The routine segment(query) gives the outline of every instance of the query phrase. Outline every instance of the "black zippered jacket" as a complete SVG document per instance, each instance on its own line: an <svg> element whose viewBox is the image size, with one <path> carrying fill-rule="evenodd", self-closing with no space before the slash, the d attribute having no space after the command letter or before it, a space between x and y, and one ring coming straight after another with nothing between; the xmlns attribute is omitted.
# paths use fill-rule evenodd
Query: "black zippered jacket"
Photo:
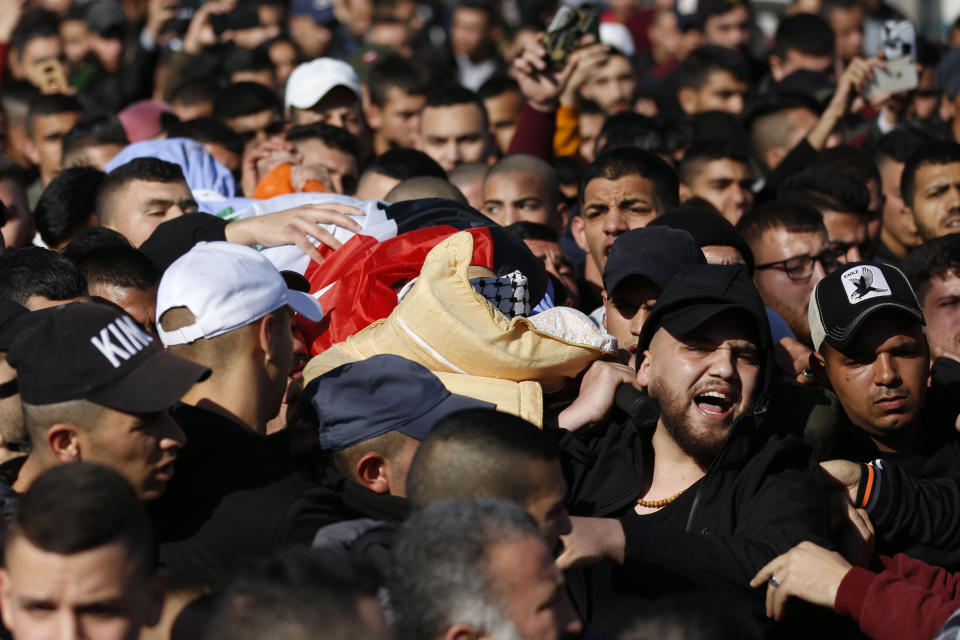
<svg viewBox="0 0 960 640"><path fill-rule="evenodd" d="M569 577L572 595L584 619L606 632L616 630L648 600L695 592L714 594L758 620L764 620L764 591L750 588L749 581L768 562L805 539L829 548L827 507L818 466L808 445L795 435L770 435L785 431L764 426L767 399L773 386L772 352L768 352L758 400L734 425L720 452L707 469L706 475L673 502L653 514L638 516L633 509L643 490L647 461L652 459L651 438L656 422L621 414L599 430L557 433L568 490L568 507L572 515L618 518L626 534L626 561L621 567L608 563Z"/></svg>

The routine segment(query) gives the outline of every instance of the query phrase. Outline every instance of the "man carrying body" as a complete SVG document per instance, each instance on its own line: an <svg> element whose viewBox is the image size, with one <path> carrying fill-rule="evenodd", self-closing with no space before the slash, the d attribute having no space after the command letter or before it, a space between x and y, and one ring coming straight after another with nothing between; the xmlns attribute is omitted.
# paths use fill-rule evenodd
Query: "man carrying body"
<svg viewBox="0 0 960 640"><path fill-rule="evenodd" d="M698 265L675 277L661 294L639 336L637 381L660 406L657 418L636 415L623 422L612 421L600 429L561 435L561 446L571 455L570 512L604 518L574 519L572 535L564 538L565 551L558 560L562 567L579 566L584 560L607 555L625 566L598 565L583 591L584 605L592 608L591 621L602 629L616 624L641 599L702 590L759 615L761 603L746 585L754 573L777 553L804 539L823 540L826 508L809 449L797 439L761 437L773 366L772 349L763 302L742 266Z"/></svg>
<svg viewBox="0 0 960 640"><path fill-rule="evenodd" d="M316 322L321 318L320 306L309 294L289 289L280 273L264 256L253 249L225 242L200 243L170 265L162 276L157 295L157 332L169 351L213 370L210 377L190 390L171 414L189 438L167 495L153 506L151 514L156 527L161 557L173 579L182 583L211 583L227 574L241 558L294 542L306 543L323 520L318 505L329 498L305 476L291 470L284 452L278 452L265 437L267 422L277 415L285 396L295 346L291 329L294 312Z"/></svg>

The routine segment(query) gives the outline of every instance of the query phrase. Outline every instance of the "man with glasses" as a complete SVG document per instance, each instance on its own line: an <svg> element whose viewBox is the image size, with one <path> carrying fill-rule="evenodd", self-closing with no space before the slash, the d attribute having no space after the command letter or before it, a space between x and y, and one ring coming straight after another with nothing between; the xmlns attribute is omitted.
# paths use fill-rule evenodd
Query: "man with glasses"
<svg viewBox="0 0 960 640"><path fill-rule="evenodd" d="M843 253L829 247L827 232L821 214L816 210L803 204L788 202L773 202L759 206L742 219L736 227L750 246L755 259L754 281L766 306L784 319L796 339L809 349L812 345L807 318L808 302L813 286L846 259ZM783 337L774 335L775 341Z"/></svg>

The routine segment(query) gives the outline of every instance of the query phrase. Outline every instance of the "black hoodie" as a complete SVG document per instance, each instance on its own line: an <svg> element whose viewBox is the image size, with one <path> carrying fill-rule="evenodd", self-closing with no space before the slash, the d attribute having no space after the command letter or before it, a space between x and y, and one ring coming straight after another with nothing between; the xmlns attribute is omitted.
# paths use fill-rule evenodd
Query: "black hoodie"
<svg viewBox="0 0 960 640"><path fill-rule="evenodd" d="M657 422L624 415L597 431L560 435L571 514L619 518L626 535L626 561L621 567L608 563L570 577L571 590L584 618L606 632L616 630L648 600L690 592L708 592L762 620L764 591L751 589L748 583L764 564L805 539L829 547L827 509L817 465L808 446L795 436L772 436L764 420L774 364L768 329L761 300L744 270L703 264L678 276L664 291L641 332L639 354L655 332L677 309L702 306L704 319L712 316L711 309L735 309L749 313L757 323L763 360L760 389L753 408L739 418L704 476L673 502L653 514L638 516L633 509L643 490L652 453L650 441Z"/></svg>

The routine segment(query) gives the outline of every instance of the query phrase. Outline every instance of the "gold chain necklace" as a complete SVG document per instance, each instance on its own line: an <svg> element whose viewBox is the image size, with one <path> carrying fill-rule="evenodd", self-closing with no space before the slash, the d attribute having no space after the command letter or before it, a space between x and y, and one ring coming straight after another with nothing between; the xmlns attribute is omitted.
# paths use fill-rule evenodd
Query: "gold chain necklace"
<svg viewBox="0 0 960 640"><path fill-rule="evenodd" d="M641 498L637 498L637 504L642 507L647 508L661 508L671 503L681 496L687 489L684 489L670 497L658 500L648 501Z"/></svg>

